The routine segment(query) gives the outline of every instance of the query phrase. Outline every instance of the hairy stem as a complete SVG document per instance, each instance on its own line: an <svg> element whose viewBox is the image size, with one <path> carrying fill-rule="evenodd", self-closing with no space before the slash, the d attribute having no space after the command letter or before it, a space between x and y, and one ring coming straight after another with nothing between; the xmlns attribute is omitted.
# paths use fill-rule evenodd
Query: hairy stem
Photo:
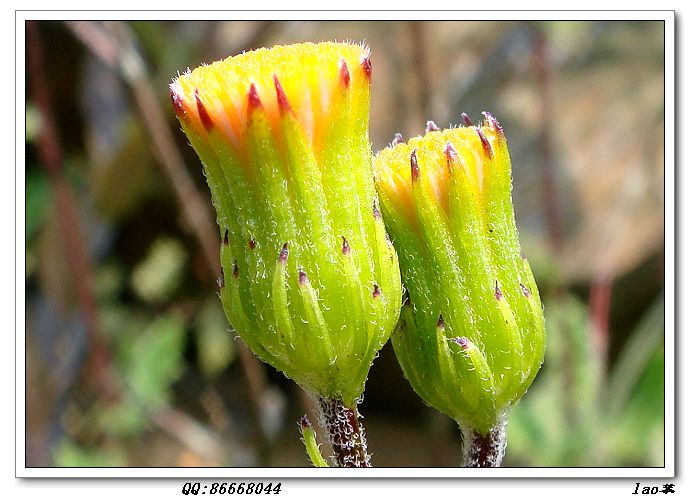
<svg viewBox="0 0 690 498"><path fill-rule="evenodd" d="M330 398L324 398L318 397L318 405L321 413L320 424L326 431L334 451L333 462L337 467L371 467L365 439L364 428L359 419L359 414L356 407L349 408L344 405L341 400Z"/></svg>
<svg viewBox="0 0 690 498"><path fill-rule="evenodd" d="M504 456L506 444L506 418L502 417L491 429L487 434L478 433L475 429L466 427L461 427L463 438L463 467L483 468L486 467L500 467L502 461Z"/></svg>

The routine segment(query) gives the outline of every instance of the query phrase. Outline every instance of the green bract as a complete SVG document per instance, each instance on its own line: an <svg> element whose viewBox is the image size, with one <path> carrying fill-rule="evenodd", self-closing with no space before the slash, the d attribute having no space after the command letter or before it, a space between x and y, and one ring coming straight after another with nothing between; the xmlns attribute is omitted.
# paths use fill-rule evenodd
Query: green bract
<svg viewBox="0 0 690 498"><path fill-rule="evenodd" d="M461 426L485 434L498 424L509 407L522 396L537 374L544 357L544 319L537 289L530 267L520 249L511 199L511 166L504 132L494 118L487 114L484 125L433 131L381 151L375 159L375 177L383 214L399 256L403 280L410 297L401 314L401 323L392 340L396 354L406 376L415 390L427 403L458 421Z"/></svg>
<svg viewBox="0 0 690 498"><path fill-rule="evenodd" d="M354 406L362 391L372 360L388 338L398 318L402 295L397 255L386 237L384 225L376 207L368 130L370 64L368 48L359 45L326 43L284 46L244 53L182 75L171 86L171 96L179 121L203 163L222 238L221 257L223 272L220 295L229 321L254 353L318 396L342 400L346 406Z"/></svg>

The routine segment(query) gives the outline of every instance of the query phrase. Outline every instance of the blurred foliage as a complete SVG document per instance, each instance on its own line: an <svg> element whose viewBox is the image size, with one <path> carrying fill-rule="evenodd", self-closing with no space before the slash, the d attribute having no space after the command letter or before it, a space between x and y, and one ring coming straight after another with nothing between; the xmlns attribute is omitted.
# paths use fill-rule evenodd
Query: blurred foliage
<svg viewBox="0 0 690 498"><path fill-rule="evenodd" d="M134 267L131 276L131 285L138 296L145 302L152 304L160 303L170 298L181 284L186 256L185 250L181 243L174 239L158 239L153 244L145 258Z"/></svg>
<svg viewBox="0 0 690 498"><path fill-rule="evenodd" d="M463 110L476 120L483 109L493 112L506 128L513 162L514 200L522 245L535 273L546 311L548 344L545 364L534 384L510 416L506 466L658 466L664 464L663 235L663 24L656 22L386 22L225 22L140 22L92 24L119 47L131 43L153 90L154 107L160 109L189 175L208 207L198 217L213 216L208 191L196 156L180 131L170 105L167 85L178 71L252 48L302 41L365 39L372 47L371 139L375 150L387 145L396 131L408 137L421 133L428 118L443 126L457 122ZM41 162L37 137L46 120L32 96L26 102L26 235L27 466L308 466L295 422L311 407L294 384L263 364L248 374L235 335L223 314L214 280L172 187L142 108L119 65L109 66L94 54L65 22L39 22L50 103L63 159L58 175L72 191L77 230L65 230L65 210L56 201L56 182ZM452 423L423 405L404 380L390 348L386 346L372 368L362 406L375 466L454 466L459 460L459 433ZM268 386L261 396L264 444L250 400L263 378ZM608 303L601 311L594 299L597 282L609 280ZM75 267L68 256L81 244L89 258L89 267ZM74 277L86 274L90 289L80 289ZM554 185L544 183L550 167ZM89 321L89 298L96 320Z"/></svg>
<svg viewBox="0 0 690 498"><path fill-rule="evenodd" d="M218 303L215 295L208 299L199 313L196 320L196 327L197 333L195 337L198 350L200 368L206 376L213 378L220 374L234 358L235 348L233 341L234 334L228 331L227 318Z"/></svg>
<svg viewBox="0 0 690 498"><path fill-rule="evenodd" d="M659 297L631 335L625 350L614 365L607 385L601 371L603 366L589 322L587 307L572 295L563 299L546 302L548 333L547 355L539 379L513 411L508 429L509 450L507 463L518 466L568 467L587 466L625 466L646 467L663 466L663 454L659 449L664 430L663 412L657 408L663 405L663 325L663 297Z"/></svg>
<svg viewBox="0 0 690 498"><path fill-rule="evenodd" d="M49 185L45 175L38 171L28 172L26 179L26 205L30 206L31 212L26 218L26 225L25 230L27 243L33 241L41 226L43 224L46 213L52 202ZM27 257L27 261L26 276L28 277L34 270L36 266L36 260L32 257ZM33 256L32 252L27 250L27 256Z"/></svg>
<svg viewBox="0 0 690 498"><path fill-rule="evenodd" d="M120 338L116 355L119 370L124 374L124 383L141 408L145 410L151 410L167 404L170 400L169 390L172 383L177 380L182 372L181 352L184 328L182 323L173 316L159 317L142 330L133 330L125 332L131 335L128 341L126 337Z"/></svg>
<svg viewBox="0 0 690 498"><path fill-rule="evenodd" d="M58 445L55 451L54 458L56 465L62 467L117 467L126 465L126 457L121 451L108 451L101 448L94 450L84 450L70 441L65 440Z"/></svg>
<svg viewBox="0 0 690 498"><path fill-rule="evenodd" d="M97 166L90 171L89 186L95 201L95 208L104 219L115 222L125 219L127 215L135 211L148 196L155 195L157 179L152 158L149 152L145 132L139 122L130 117L121 124L123 141L113 154L108 153L104 159L97 162Z"/></svg>

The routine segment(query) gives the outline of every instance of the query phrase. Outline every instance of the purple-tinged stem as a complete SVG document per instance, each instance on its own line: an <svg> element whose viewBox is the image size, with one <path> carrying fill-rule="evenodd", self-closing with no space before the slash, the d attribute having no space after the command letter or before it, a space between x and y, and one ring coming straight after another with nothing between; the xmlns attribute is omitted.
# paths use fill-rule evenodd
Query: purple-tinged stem
<svg viewBox="0 0 690 498"><path fill-rule="evenodd" d="M318 405L321 413L320 422L326 432L334 450L333 463L339 467L371 467L370 458L367 452L366 440L363 426L359 420L360 416L356 407L348 408L338 399L318 397Z"/></svg>
<svg viewBox="0 0 690 498"><path fill-rule="evenodd" d="M505 453L506 441L506 418L502 417L487 434L483 434L471 428L461 428L463 436L463 459L462 466L472 468L483 468L500 467Z"/></svg>

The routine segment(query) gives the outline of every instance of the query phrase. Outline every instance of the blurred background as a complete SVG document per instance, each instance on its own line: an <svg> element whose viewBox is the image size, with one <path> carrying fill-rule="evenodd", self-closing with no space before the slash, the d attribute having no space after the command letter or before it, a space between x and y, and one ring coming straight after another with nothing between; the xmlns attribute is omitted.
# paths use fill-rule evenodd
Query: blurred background
<svg viewBox="0 0 690 498"><path fill-rule="evenodd" d="M219 234L199 161L175 120L166 87L177 72L261 46L306 41L365 40L372 48L371 138L374 151L386 146L397 131L408 137L421 134L428 118L444 127L459 123L462 111L478 122L484 109L495 115L505 127L513 159L514 199L522 244L539 284L547 320L548 346L543 370L510 417L505 466L663 466L664 168L664 22L179 22L82 22L27 23L26 178L26 466L308 466L296 421L311 410L310 400L288 378L253 357L229 329L217 295ZM374 466L456 467L460 460L460 435L452 420L425 406L410 389L388 344L372 367L361 407Z"/></svg>

